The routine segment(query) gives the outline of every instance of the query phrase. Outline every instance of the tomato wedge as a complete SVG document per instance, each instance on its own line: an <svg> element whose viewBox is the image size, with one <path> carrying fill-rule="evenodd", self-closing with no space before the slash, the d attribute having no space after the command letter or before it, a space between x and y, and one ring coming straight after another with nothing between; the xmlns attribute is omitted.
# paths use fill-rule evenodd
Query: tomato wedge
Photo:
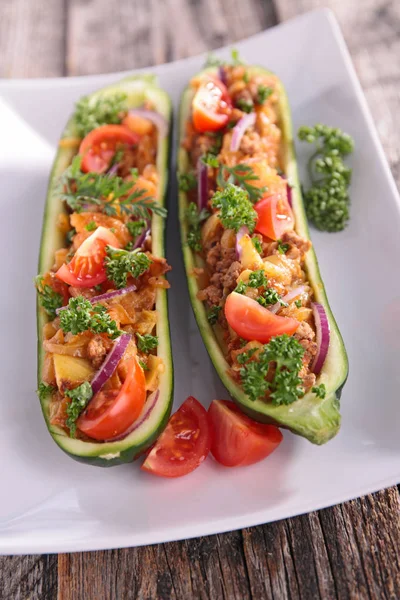
<svg viewBox="0 0 400 600"><path fill-rule="evenodd" d="M272 337L284 334L292 335L296 331L300 324L296 319L276 315L267 309L260 305L257 301L236 292L232 292L226 299L225 308L225 315L229 325L239 336L246 340L250 341L254 340L263 343L268 343Z"/></svg>
<svg viewBox="0 0 400 600"><path fill-rule="evenodd" d="M105 281L107 277L104 262L106 254L106 247L109 245L117 248L121 248L121 244L113 233L105 227L100 226L83 242L76 252L70 263L63 264L57 272L56 277L66 283L75 287L88 288L99 284Z"/></svg>
<svg viewBox="0 0 400 600"><path fill-rule="evenodd" d="M258 215L256 230L269 238L273 240L278 240L284 232L293 229L294 225L294 219L292 211L286 197L281 194L276 194L263 199L254 205L254 207Z"/></svg>
<svg viewBox="0 0 400 600"><path fill-rule="evenodd" d="M79 153L82 157L81 169L85 172L103 173L108 169L113 158L117 150L122 147L136 145L139 139L138 135L122 125L105 125L92 130L82 141L79 149Z"/></svg>
<svg viewBox="0 0 400 600"><path fill-rule="evenodd" d="M136 358L132 356L127 363L127 376L120 390L99 391L92 399L77 421L77 426L79 430L94 439L101 441L110 440L121 435L128 430L141 413L146 399L145 378L144 372Z"/></svg>
<svg viewBox="0 0 400 600"><path fill-rule="evenodd" d="M173 478L188 474L198 467L206 458L210 450L211 442L206 409L193 397L188 397L179 409L170 419L167 426L148 455L141 469L158 476Z"/></svg>
<svg viewBox="0 0 400 600"><path fill-rule="evenodd" d="M230 467L251 465L262 460L272 453L279 445L284 437L278 428L272 425L257 423L241 412L239 408L231 401L215 400L211 403L208 413L212 441L211 452L215 459L224 466Z"/></svg>
<svg viewBox="0 0 400 600"><path fill-rule="evenodd" d="M215 131L221 129L228 123L229 117L231 111L232 105L226 86L221 82L217 80L209 80L200 85L194 97L192 104L192 118L195 129L200 132L211 131Z"/></svg>

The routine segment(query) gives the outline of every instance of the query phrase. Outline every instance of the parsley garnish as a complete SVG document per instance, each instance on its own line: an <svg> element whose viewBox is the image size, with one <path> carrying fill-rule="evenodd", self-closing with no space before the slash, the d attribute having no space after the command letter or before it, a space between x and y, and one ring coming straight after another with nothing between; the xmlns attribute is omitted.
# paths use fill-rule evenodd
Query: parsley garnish
<svg viewBox="0 0 400 600"><path fill-rule="evenodd" d="M71 437L75 437L76 433L76 421L81 413L86 407L93 395L92 387L89 382L85 382L75 388L70 390L65 390L65 394L70 400L67 406L66 411L68 417L66 421L66 426L69 428Z"/></svg>
<svg viewBox="0 0 400 600"><path fill-rule="evenodd" d="M318 386L316 386L312 387L312 390L318 398L324 399L326 395L326 387L323 383Z"/></svg>
<svg viewBox="0 0 400 600"><path fill-rule="evenodd" d="M95 333L106 333L111 339L115 339L120 336L122 332L118 328L116 323L110 316L107 311L106 307L100 304L93 306L89 300L81 296L70 298L68 306L64 310L60 311L60 327L66 333L70 332L74 335L89 330Z"/></svg>
<svg viewBox="0 0 400 600"><path fill-rule="evenodd" d="M197 180L195 175L193 173L187 172L189 173L183 173L179 175L179 189L182 191L187 192L192 190L196 188L197 184Z"/></svg>
<svg viewBox="0 0 400 600"><path fill-rule="evenodd" d="M259 254L263 253L262 252L262 244L260 240L257 236L254 236L251 238L253 245Z"/></svg>
<svg viewBox="0 0 400 600"><path fill-rule="evenodd" d="M140 359L138 361L140 366L141 366L144 371L149 371L149 367L147 366L146 362Z"/></svg>
<svg viewBox="0 0 400 600"><path fill-rule="evenodd" d="M128 275L137 278L147 271L152 261L147 255L139 249L134 250L130 252L126 250L117 249L107 246L107 255L105 261L107 276L108 279L112 281L118 289L126 288Z"/></svg>
<svg viewBox="0 0 400 600"><path fill-rule="evenodd" d="M85 226L85 228L86 230L91 232L98 228L95 222L96 221L89 221Z"/></svg>
<svg viewBox="0 0 400 600"><path fill-rule="evenodd" d="M325 125L316 125L312 127L303 126L299 129L298 136L301 141L315 144L316 150L308 162L308 170L312 186L304 194L305 205L307 216L318 229L331 232L341 231L345 228L349 220L349 209L350 201L348 190L351 180L351 169L344 164L343 158L351 153L354 148L354 141L350 136L339 129L329 127Z"/></svg>
<svg viewBox="0 0 400 600"><path fill-rule="evenodd" d="M158 337L153 335L147 334L142 335L136 332L137 340L137 345L140 352L147 353L154 349L158 346Z"/></svg>
<svg viewBox="0 0 400 600"><path fill-rule="evenodd" d="M247 100L243 98L239 98L236 102L236 106L241 110L244 112L249 114L249 113L253 112L254 108L254 104L251 100Z"/></svg>
<svg viewBox="0 0 400 600"><path fill-rule="evenodd" d="M205 65L205 68L210 67L214 67L226 65L229 65L229 61L224 60L220 59L213 53L208 53ZM244 61L240 58L238 50L232 47L231 52L231 61L232 66L235 66L245 64Z"/></svg>
<svg viewBox="0 0 400 600"><path fill-rule="evenodd" d="M202 251L201 236L201 223L211 215L205 208L199 214L196 204L192 201L187 208L185 212L185 216L188 224L187 243L188 245L193 251L200 252Z"/></svg>
<svg viewBox="0 0 400 600"><path fill-rule="evenodd" d="M78 135L83 138L92 130L102 125L109 124L119 124L122 120L122 113L126 111L126 102L127 98L126 94L118 93L111 96L103 96L94 101L88 97L84 97L76 103L75 118L75 122Z"/></svg>
<svg viewBox="0 0 400 600"><path fill-rule="evenodd" d="M214 195L211 202L214 208L220 209L219 217L223 225L227 229L232 229L237 232L243 226L247 226L250 232L253 233L257 219L257 214L252 205L249 199L247 192L232 183L228 183L222 191L217 191Z"/></svg>
<svg viewBox="0 0 400 600"><path fill-rule="evenodd" d="M277 242L277 247L278 251L280 254L284 254L288 251L289 247L289 244L283 243L281 239L278 239Z"/></svg>
<svg viewBox="0 0 400 600"><path fill-rule="evenodd" d="M275 304L278 302L283 306L288 306L287 302L282 301L282 298L274 288L268 287L262 295L257 298L256 299L259 304L264 307Z"/></svg>
<svg viewBox="0 0 400 600"><path fill-rule="evenodd" d="M53 319L56 317L56 309L61 307L63 303L63 300L61 295L55 291L54 291L52 287L44 283L44 278L39 274L35 279L35 284L37 291L39 295L39 300L40 304L45 310L49 316Z"/></svg>
<svg viewBox="0 0 400 600"><path fill-rule="evenodd" d="M48 395L53 393L56 389L54 386L41 382L38 387L37 394L41 402L42 402L46 399Z"/></svg>
<svg viewBox="0 0 400 600"><path fill-rule="evenodd" d="M296 300L295 299L295 303L294 301L296 307L299 308L303 307L302 306L302 300L300 299Z"/></svg>
<svg viewBox="0 0 400 600"><path fill-rule="evenodd" d="M218 320L218 316L223 307L220 306L214 306L208 311L207 315L207 319L211 326L216 324Z"/></svg>
<svg viewBox="0 0 400 600"><path fill-rule="evenodd" d="M249 275L248 286L252 288L256 288L263 287L267 286L267 279L265 275L265 271L261 269L260 270L254 271Z"/></svg>
<svg viewBox="0 0 400 600"><path fill-rule="evenodd" d="M240 294L244 295L247 289L247 284L242 280L240 280L237 285L233 291L239 294Z"/></svg>
<svg viewBox="0 0 400 600"><path fill-rule="evenodd" d="M273 93L273 88L268 86L260 85L259 86L257 92L257 103L262 105Z"/></svg>
<svg viewBox="0 0 400 600"><path fill-rule="evenodd" d="M211 153L212 152L208 152L201 157L201 161L207 166L215 168L219 168L219 163L218 159L216 155Z"/></svg>
<svg viewBox="0 0 400 600"><path fill-rule="evenodd" d="M269 390L271 400L274 405L291 404L305 393L301 387L302 381L299 375L302 364L304 350L300 343L293 337L284 334L275 337L264 347L255 360L245 363L240 370L244 390L250 399L254 401L265 396ZM272 380L268 382L267 377L271 364L274 366Z"/></svg>
<svg viewBox="0 0 400 600"><path fill-rule="evenodd" d="M258 347L253 347L255 348L251 348L247 351L245 351L237 355L237 362L242 365L246 363L255 353L258 349ZM247 341L245 341L245 346L247 343Z"/></svg>
<svg viewBox="0 0 400 600"><path fill-rule="evenodd" d="M146 222L143 218L138 220L132 221L127 221L126 226L130 234L133 238L135 238L141 234L146 226Z"/></svg>
<svg viewBox="0 0 400 600"><path fill-rule="evenodd" d="M260 180L255 174L251 166L242 163L230 167L226 165L221 165L217 177L217 183L220 188L225 188L230 182L242 188L248 193L250 201L254 203L260 200L267 189L266 187L255 187L251 182Z"/></svg>

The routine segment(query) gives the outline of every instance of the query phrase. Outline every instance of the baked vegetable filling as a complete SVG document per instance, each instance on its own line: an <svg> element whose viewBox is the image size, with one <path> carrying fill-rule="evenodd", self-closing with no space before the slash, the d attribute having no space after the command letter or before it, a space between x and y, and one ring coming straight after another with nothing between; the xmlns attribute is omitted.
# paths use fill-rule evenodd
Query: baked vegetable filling
<svg viewBox="0 0 400 600"><path fill-rule="evenodd" d="M129 110L126 94L116 93L97 97L96 101L84 99L78 103L74 117L74 136L63 137L59 144L63 148L76 148L75 157L60 178L57 193L66 209L59 215L57 227L65 238L64 246L55 251L53 268L37 276L36 283L41 309L47 313L48 320L43 329L44 360L39 395L49 397L49 423L62 429L69 435L82 440L101 442L120 439L127 435L142 412L150 396L154 399L165 367L163 359L158 354L158 324L156 302L158 289L170 287L164 275L171 269L165 259L155 252L152 237L152 221L155 215L165 219L167 210L160 204L160 175L156 167L159 141L168 134L168 124L149 101L139 109Z"/></svg>
<svg viewBox="0 0 400 600"><path fill-rule="evenodd" d="M259 400L276 405L289 405L310 392L322 399L326 393L324 384L316 386L316 379L323 366L329 344L329 328L323 307L314 301L312 288L305 269L305 258L311 247L311 242L296 232L296 221L291 205L291 185L286 176L279 104L280 84L275 76L241 64L223 64L216 70L204 71L190 81L192 95L190 116L187 121L182 146L187 155L187 168L180 175L179 188L186 193L187 203L185 218L187 226L186 243L196 255L195 272L199 289L197 296L205 305L208 318L229 365L230 375L242 388L251 401Z"/></svg>

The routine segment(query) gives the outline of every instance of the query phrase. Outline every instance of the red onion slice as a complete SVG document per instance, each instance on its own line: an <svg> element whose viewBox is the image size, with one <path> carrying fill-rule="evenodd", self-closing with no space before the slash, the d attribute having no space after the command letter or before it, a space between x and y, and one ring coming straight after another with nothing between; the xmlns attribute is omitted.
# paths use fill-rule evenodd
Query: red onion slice
<svg viewBox="0 0 400 600"><path fill-rule="evenodd" d="M221 65L218 70L218 76L221 82L226 86L227 84L227 79L225 70L223 66Z"/></svg>
<svg viewBox="0 0 400 600"><path fill-rule="evenodd" d="M316 329L316 333L317 353L311 368L315 374L319 374L324 364L330 344L330 326L324 307L318 303L313 303L312 306Z"/></svg>
<svg viewBox="0 0 400 600"><path fill-rule="evenodd" d="M198 208L199 212L207 207L208 201L208 168L199 157L197 164L197 181L198 189L197 200Z"/></svg>
<svg viewBox="0 0 400 600"><path fill-rule="evenodd" d="M117 174L117 172L119 167L119 163L114 163L107 172L107 175L110 177L112 177Z"/></svg>
<svg viewBox="0 0 400 600"><path fill-rule="evenodd" d="M165 137L168 131L168 124L164 117L161 114L154 111L143 109L129 109L129 114L138 116L139 117L147 119L153 123L157 127L160 137Z"/></svg>
<svg viewBox="0 0 400 600"><path fill-rule="evenodd" d="M116 297L122 296L137 289L135 285L132 285L122 289L116 290L99 295L89 299L89 301L93 304L100 302L109 300ZM68 308L68 305L56 309L56 313L57 315L62 311Z"/></svg>
<svg viewBox="0 0 400 600"><path fill-rule="evenodd" d="M238 260L241 260L242 254L242 247L240 243L240 241L243 237L244 235L248 235L249 231L247 226L241 226L236 235L236 242L235 246L236 254Z"/></svg>
<svg viewBox="0 0 400 600"><path fill-rule="evenodd" d="M108 379L112 376L129 343L131 336L127 334L123 334L115 341L113 346L100 368L94 376L91 382L92 389L94 395L101 389Z"/></svg>
<svg viewBox="0 0 400 600"><path fill-rule="evenodd" d="M245 132L249 127L254 126L256 120L256 116L255 112L251 112L253 113L246 114L241 118L233 129L233 131L230 148L231 152L238 152L242 138Z"/></svg>
<svg viewBox="0 0 400 600"><path fill-rule="evenodd" d="M282 297L282 302L287 303L291 302L293 299L299 296L305 291L305 287L304 286L300 286L296 288L295 288ZM269 308L270 312L276 313L282 306L281 302L277 302Z"/></svg>
<svg viewBox="0 0 400 600"><path fill-rule="evenodd" d="M144 244L149 234L151 229L149 220L146 220L146 225L143 231L137 238L134 244L133 248L134 250L142 247Z"/></svg>
<svg viewBox="0 0 400 600"><path fill-rule="evenodd" d="M156 406L159 396L159 390L155 390L148 398L144 406L143 410L141 414L138 418L124 433L117 436L113 438L106 440L107 442L118 441L126 437L144 423L150 416Z"/></svg>
<svg viewBox="0 0 400 600"><path fill-rule="evenodd" d="M292 208L293 204L292 199L292 188L287 179L286 175L281 175L282 179L286 180L286 184L287 196L288 202L291 208Z"/></svg>

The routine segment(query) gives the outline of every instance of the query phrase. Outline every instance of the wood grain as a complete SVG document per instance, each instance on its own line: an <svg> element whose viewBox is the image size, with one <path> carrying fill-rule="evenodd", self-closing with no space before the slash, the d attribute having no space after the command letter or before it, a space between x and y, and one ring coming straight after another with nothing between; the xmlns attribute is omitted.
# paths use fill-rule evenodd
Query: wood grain
<svg viewBox="0 0 400 600"><path fill-rule="evenodd" d="M400 599L400 554L399 495L396 487L338 506L287 520L220 535L133 549L53 556L0 557L0 600L49 600L57 597L61 600L166 599L273 599ZM392 0L364 0L358 9L346 0L155 0L122 0L115 2L99 0L0 0L0 75L4 77L29 77L96 73L128 69L166 62L237 41L276 23L323 4L331 7L339 19L396 179L400 182L399 118L400 90L400 3Z"/></svg>

